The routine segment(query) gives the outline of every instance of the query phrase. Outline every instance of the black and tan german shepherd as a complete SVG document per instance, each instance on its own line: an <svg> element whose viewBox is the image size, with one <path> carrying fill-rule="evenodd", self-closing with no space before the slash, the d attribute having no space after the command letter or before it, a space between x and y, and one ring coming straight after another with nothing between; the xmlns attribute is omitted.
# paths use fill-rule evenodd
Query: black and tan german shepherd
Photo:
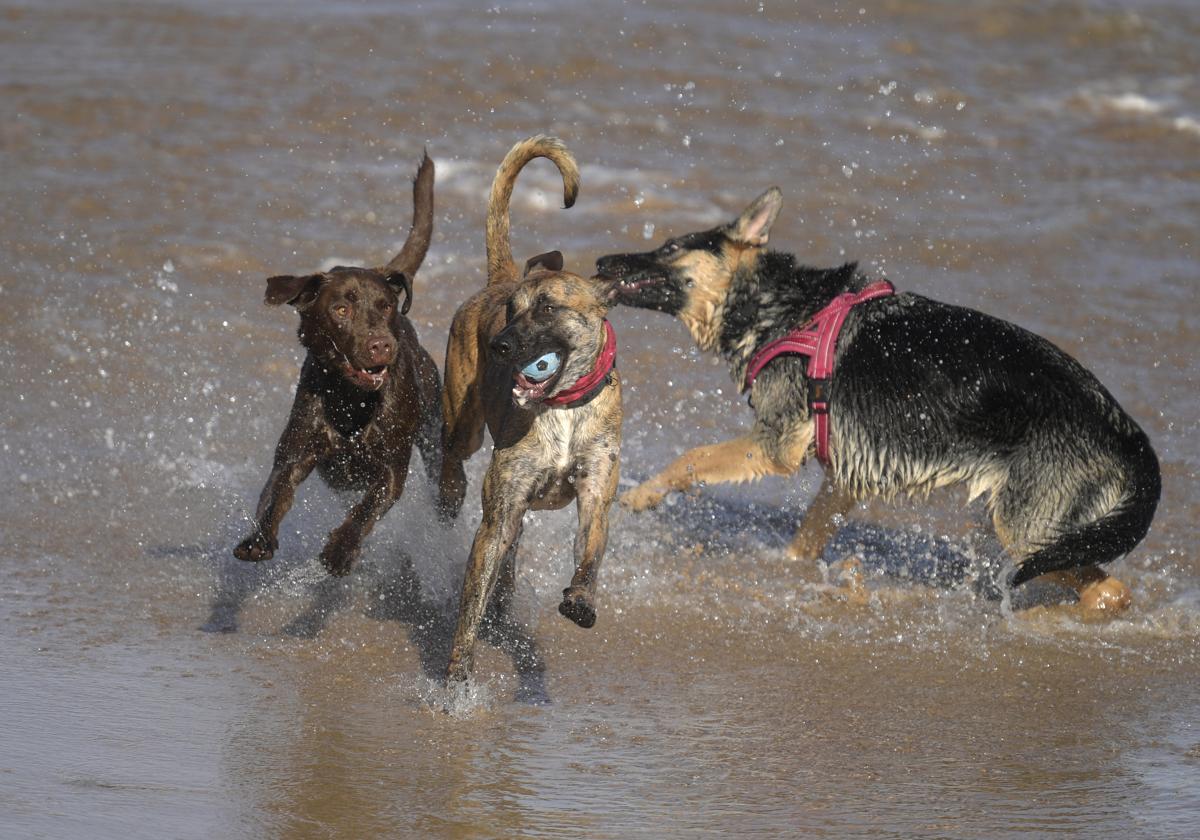
<svg viewBox="0 0 1200 840"><path fill-rule="evenodd" d="M1131 602L1128 588L1098 567L1129 552L1146 536L1160 496L1160 468L1147 436L1089 371L1047 340L997 318L908 292L862 302L851 310L835 343L835 368L827 387L831 450L825 482L790 547L795 557L816 558L834 529L832 522L860 497L926 494L939 487L966 481L971 499L985 493L997 538L1016 568L1006 582L1012 588L1041 575L1077 591L1080 608L1119 611ZM598 276L619 303L674 314L686 324L700 348L724 356L739 387L744 386L750 361L764 345L803 325L841 293L860 291L871 282L853 263L825 270L798 265L794 256L765 249L781 203L781 191L772 187L729 224L669 239L654 252L608 255L597 260ZM623 505L636 511L654 507L670 492L705 482L739 482L795 472L814 449L814 423L805 357L783 354L768 362L749 389L756 420L747 436L686 452L662 472L620 497Z"/></svg>

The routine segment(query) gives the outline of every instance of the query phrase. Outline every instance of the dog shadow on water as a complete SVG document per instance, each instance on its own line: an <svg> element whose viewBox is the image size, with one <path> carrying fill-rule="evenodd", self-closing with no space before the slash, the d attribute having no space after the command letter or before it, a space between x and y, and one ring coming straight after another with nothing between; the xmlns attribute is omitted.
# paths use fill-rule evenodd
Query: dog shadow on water
<svg viewBox="0 0 1200 840"><path fill-rule="evenodd" d="M368 595L364 616L379 621L395 621L404 625L420 659L424 675L436 684L444 681L457 619L456 603L439 603L426 596L410 555L398 549L386 566L361 562L348 577L325 575L307 586L305 607L279 630L280 634L309 640L320 635L332 618L352 604L356 588L362 587ZM288 570L272 571L266 564L250 563L222 557L217 560L217 582L208 618L198 629L211 633L232 633L238 630L239 618L247 600L282 580ZM520 623L488 614L481 629L481 640L496 646L511 659L518 679L515 700L530 704L545 704L551 701L545 682L545 669L533 634Z"/></svg>
<svg viewBox="0 0 1200 840"><path fill-rule="evenodd" d="M984 524L979 527L980 536L961 541L916 530L892 528L851 518L840 527L822 551L821 562L830 568L850 558L857 559L862 572L877 578L943 590L968 590L986 601L1000 602L1005 594L1003 581L1012 568L1001 557L998 543ZM739 555L760 550L776 550L788 544L804 512L715 495L685 496L660 516L669 522L668 530L690 543L701 542L709 549ZM1076 594L1062 586L1032 580L1009 594L1009 604L1015 610L1072 601ZM982 518L978 511L972 512L976 519Z"/></svg>

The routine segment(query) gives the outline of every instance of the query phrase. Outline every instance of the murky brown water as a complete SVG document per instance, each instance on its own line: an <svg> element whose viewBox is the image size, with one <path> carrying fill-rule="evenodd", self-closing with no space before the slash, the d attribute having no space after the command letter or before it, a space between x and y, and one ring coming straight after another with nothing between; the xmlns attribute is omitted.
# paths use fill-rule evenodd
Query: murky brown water
<svg viewBox="0 0 1200 840"><path fill-rule="evenodd" d="M116 2L0 2L0 231L1 417L0 474L0 836L53 838L694 836L971 837L1064 833L1101 837L1194 837L1200 820L1200 624L1197 241L1200 218L1200 19L1190 1L1021 3L900 0L880 4L527 2L484 9L473 3ZM453 601L478 502L451 535L431 527L421 479L377 531L347 592L329 588L314 558L341 502L314 482L306 486L274 562L249 568L230 558L264 480L299 365L292 313L260 305L265 275L390 256L409 220L409 179L424 145L438 162L438 230L412 310L424 341L439 360L452 309L482 282L483 198L498 160L515 139L543 130L565 137L584 167L580 203L563 213L549 166L535 163L516 190L514 250L519 258L557 246L582 273L596 256L722 220L772 182L787 200L772 242L818 265L857 257L886 271L898 285L1010 318L1060 343L1093 369L1151 434L1164 465L1164 502L1147 542L1114 568L1139 599L1126 619L1095 627L1058 613L1013 616L967 592L871 575L872 602L858 607L824 597L822 570L785 562L782 550L818 476L677 500L656 516L615 516L597 629L582 632L553 611L568 574L572 512L531 517L522 554L520 605L546 654L548 706L512 702L519 684L506 657L485 647L475 698L448 716L438 689ZM681 325L651 313L616 311L626 402L626 480L643 478L684 447L730 436L750 419L721 366L695 354ZM882 570L968 548L971 530L953 495L929 508L863 508L842 537ZM322 631L311 640L282 633L297 621ZM211 619L237 632L201 633Z"/></svg>

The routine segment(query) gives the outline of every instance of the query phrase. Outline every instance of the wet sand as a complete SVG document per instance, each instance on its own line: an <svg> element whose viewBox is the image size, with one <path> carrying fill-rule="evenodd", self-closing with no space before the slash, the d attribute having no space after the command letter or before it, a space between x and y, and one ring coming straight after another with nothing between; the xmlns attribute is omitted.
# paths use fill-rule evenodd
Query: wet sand
<svg viewBox="0 0 1200 840"><path fill-rule="evenodd" d="M1193 837L1200 822L1200 621L1197 256L1200 191L1200 22L1188 2L977 4L899 0L874 7L715 1L694 4L534 3L483 10L473 4L112 2L0 3L1 284L0 541L0 836L39 838L736 836L989 837L1058 833L1105 837ZM483 202L497 162L514 140L543 130L564 137L583 165L579 204L564 212L551 167L536 162L522 176L512 205L516 258L559 247L572 270L589 272L595 257L726 220L770 183L786 196L771 242L818 266L856 258L902 287L1009 318L1053 340L1089 366L1148 432L1163 462L1164 494L1150 537L1112 570L1134 588L1134 610L1110 624L1087 624L1063 609L1011 612L961 586L928 586L929 568L970 555L978 516L953 492L924 504L862 505L820 566L787 562L783 550L820 476L814 465L796 479L673 499L654 515L615 514L594 631L576 629L554 611L570 572L571 511L530 516L520 558L518 610L548 662L545 675L519 675L504 652L482 646L475 693L447 715L439 682L487 450L472 461L469 506L451 532L430 525L428 492L418 471L346 584L328 582L314 558L345 503L314 480L306 484L270 564L240 565L229 553L248 525L299 372L294 313L261 306L264 277L392 256L410 220L409 181L424 146L438 163L436 240L416 283L413 322L439 362L453 308L483 282ZM682 325L651 312L614 311L626 397L622 482L632 486L686 447L732 437L751 419L722 365L696 353ZM867 598L843 599L831 588L845 553L864 555Z"/></svg>

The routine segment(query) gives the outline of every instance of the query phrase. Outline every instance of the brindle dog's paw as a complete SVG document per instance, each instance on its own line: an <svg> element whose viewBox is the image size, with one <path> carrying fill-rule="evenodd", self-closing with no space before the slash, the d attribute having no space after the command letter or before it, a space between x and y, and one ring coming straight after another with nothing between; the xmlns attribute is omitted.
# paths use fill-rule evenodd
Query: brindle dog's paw
<svg viewBox="0 0 1200 840"><path fill-rule="evenodd" d="M239 560L251 562L258 562L271 559L278 546L277 541L270 538L261 531L257 531L242 541L233 551L234 556Z"/></svg>
<svg viewBox="0 0 1200 840"><path fill-rule="evenodd" d="M623 508L635 512L640 512L656 508L665 497L666 493L651 486L646 482L631 490L624 492L619 498L619 502Z"/></svg>
<svg viewBox="0 0 1200 840"><path fill-rule="evenodd" d="M596 612L589 593L584 589L577 587L571 587L564 590L564 597L558 608L561 614L583 628L592 628L596 621Z"/></svg>

